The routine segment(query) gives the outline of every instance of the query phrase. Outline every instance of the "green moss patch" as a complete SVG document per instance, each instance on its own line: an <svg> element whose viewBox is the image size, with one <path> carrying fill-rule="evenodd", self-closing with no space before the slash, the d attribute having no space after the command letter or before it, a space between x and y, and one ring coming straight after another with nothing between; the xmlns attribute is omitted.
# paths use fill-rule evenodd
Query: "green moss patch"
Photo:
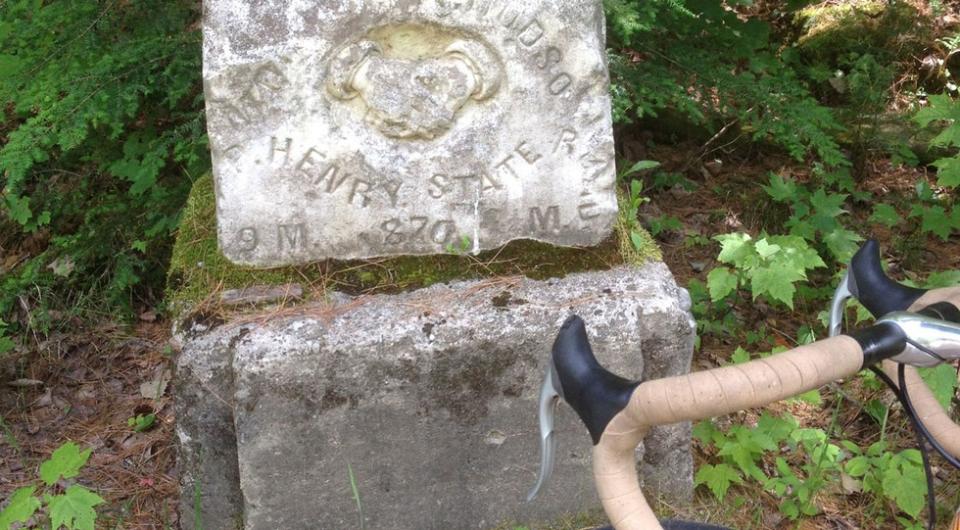
<svg viewBox="0 0 960 530"><path fill-rule="evenodd" d="M648 247L638 251L619 227L617 234L599 246L585 249L558 247L534 241L516 241L500 249L475 256L448 255L424 257L406 257L350 262L332 260L304 266L265 270L233 265L220 252L217 244L215 194L212 175L206 175L195 183L186 207L168 273L167 300L175 313L210 302L216 305L217 296L221 290L243 288L255 285L278 285L292 283L304 285L309 296L318 297L333 289L353 294L397 292L455 280L518 275L541 279L564 276L571 273L592 270L605 270L624 263L641 264L650 259L660 259L659 249L651 237Z"/></svg>
<svg viewBox="0 0 960 530"><path fill-rule="evenodd" d="M930 25L918 22L922 14L909 2L889 2L885 0L853 0L842 2L824 2L799 10L797 21L802 28L799 44L803 51L820 61L835 65L840 61L842 55L853 53L887 54L891 57L901 56L911 48L922 47L930 40L922 34Z"/></svg>

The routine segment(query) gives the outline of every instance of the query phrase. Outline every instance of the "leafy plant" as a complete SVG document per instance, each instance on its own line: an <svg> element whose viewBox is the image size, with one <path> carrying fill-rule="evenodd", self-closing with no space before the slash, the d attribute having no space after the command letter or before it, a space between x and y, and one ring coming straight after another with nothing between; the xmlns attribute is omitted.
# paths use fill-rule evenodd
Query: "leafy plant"
<svg viewBox="0 0 960 530"><path fill-rule="evenodd" d="M826 265L815 250L811 248L803 238L796 236L762 236L756 240L744 232L717 236L715 239L721 243L722 249L718 257L720 261L734 267L717 267L709 273L707 282L713 302L722 300L740 288L750 288L754 299L762 296L772 301L777 301L793 309L797 282L807 279L807 271Z"/></svg>
<svg viewBox="0 0 960 530"><path fill-rule="evenodd" d="M789 204L792 214L785 224L791 235L799 236L810 242L818 241L819 236L833 257L840 263L845 263L853 256L863 238L858 234L848 229L840 222L840 218L848 212L843 207L850 194L828 192L826 187L822 186L813 191L807 186L802 185L776 174L769 174L769 184L763 187L766 192L775 202ZM821 177L826 183L852 192L854 185L847 171L843 170L829 172L821 171Z"/></svg>
<svg viewBox="0 0 960 530"><path fill-rule="evenodd" d="M926 488L919 452L913 449L893 453L882 440L864 451L851 441L832 442L826 431L815 428L802 428L790 414L778 418L765 411L754 426L734 425L724 433L709 421L696 424L693 435L705 446L716 448L719 463L700 466L695 479L697 485L706 485L718 500L723 501L730 487L752 482L761 486L764 491L780 499L779 511L790 519L818 514L817 496L842 481L849 493L870 493L894 503L898 511L907 515L904 524L914 525L923 510ZM773 466L766 465L772 460Z"/></svg>
<svg viewBox="0 0 960 530"><path fill-rule="evenodd" d="M812 153L831 166L843 165L844 158L834 137L842 128L830 110L818 103L787 61L781 60L780 44L774 41L770 25L757 18L747 17L728 8L729 3L721 0L675 0L652 2L633 0L605 0L612 45L621 51L611 57L615 120L625 123L669 110L714 133L724 124L738 124L741 131L756 141L777 143L799 161Z"/></svg>
<svg viewBox="0 0 960 530"><path fill-rule="evenodd" d="M885 441L880 441L871 445L865 452L853 443L843 442L844 448L851 452L853 457L844 464L844 472L857 481L853 484L865 492L879 494L895 503L898 508L915 520L919 518L925 504L926 482L920 452L914 449L905 450L895 454L889 451Z"/></svg>
<svg viewBox="0 0 960 530"><path fill-rule="evenodd" d="M16 523L25 524L33 519L46 506L45 513L53 530L94 530L97 515L94 507L105 502L100 496L81 485L71 484L60 487L60 481L76 477L91 455L92 450L81 451L73 442L67 442L55 451L49 460L42 463L39 469L39 476L42 486L29 486L16 490L11 497L9 502L0 514L0 530L11 530Z"/></svg>
<svg viewBox="0 0 960 530"><path fill-rule="evenodd" d="M54 321L45 315L51 307L79 312L85 307L130 315L135 294L146 295L162 286L172 239L192 178L209 167L202 108L200 34L195 23L199 16L196 2L38 2L34 0L9 0L0 7L0 69L0 136L0 222L12 245L29 239L41 244L0 281L0 314L12 323L8 333L22 333L28 326L42 332ZM9 316L16 302L30 313L15 320Z"/></svg>
<svg viewBox="0 0 960 530"><path fill-rule="evenodd" d="M617 179L623 182L629 182L628 186L629 192L625 215L631 242L637 251L642 251L646 243L639 224L639 208L650 200L643 195L644 184L642 180L630 178L643 172L661 166L657 161L643 160L634 164L619 174Z"/></svg>
<svg viewBox="0 0 960 530"><path fill-rule="evenodd" d="M152 414L138 414L134 417L128 418L127 422L128 426L132 427L135 432L144 432L152 428L155 423L156 415L151 413Z"/></svg>
<svg viewBox="0 0 960 530"><path fill-rule="evenodd" d="M665 232L675 232L680 231L683 227L682 222L675 217L667 215L651 219L648 221L648 225L651 235L656 237Z"/></svg>
<svg viewBox="0 0 960 530"><path fill-rule="evenodd" d="M960 148L960 104L948 96L944 95L931 95L929 99L929 105L918 111L914 119L919 126L928 127L935 123L941 126L942 130L931 142L931 146L952 149ZM960 154L936 160L933 164L938 170L938 185L948 188L956 188L960 183Z"/></svg>

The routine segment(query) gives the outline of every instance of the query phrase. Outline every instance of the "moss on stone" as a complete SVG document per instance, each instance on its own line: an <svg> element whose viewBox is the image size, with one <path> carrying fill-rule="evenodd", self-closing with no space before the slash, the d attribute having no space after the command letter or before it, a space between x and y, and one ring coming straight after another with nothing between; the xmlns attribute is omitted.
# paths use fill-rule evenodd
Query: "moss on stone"
<svg viewBox="0 0 960 530"><path fill-rule="evenodd" d="M918 24L921 15L914 6L906 2L889 2L885 0L854 0L845 2L824 2L800 10L797 14L797 21L802 30L798 45L807 54L829 64L837 65L842 56L852 52L878 54L888 53L893 56L903 56L904 47L923 46L927 38L917 33L927 31L922 27L930 25Z"/></svg>
<svg viewBox="0 0 960 530"><path fill-rule="evenodd" d="M576 272L607 269L625 263L639 265L651 259L661 260L659 248L649 235L642 234L647 246L639 250L634 248L629 235L625 216L622 211L616 235L596 248L565 248L528 240L513 242L500 249L475 256L446 255L425 257L405 257L349 262L330 260L312 265L264 270L234 265L220 253L217 240L214 179L209 174L197 179L186 206L168 274L167 299L174 314L209 302L215 306L220 291L260 285L303 284L308 296L318 297L333 289L354 294L396 292L461 279L522 275L537 279L560 277Z"/></svg>

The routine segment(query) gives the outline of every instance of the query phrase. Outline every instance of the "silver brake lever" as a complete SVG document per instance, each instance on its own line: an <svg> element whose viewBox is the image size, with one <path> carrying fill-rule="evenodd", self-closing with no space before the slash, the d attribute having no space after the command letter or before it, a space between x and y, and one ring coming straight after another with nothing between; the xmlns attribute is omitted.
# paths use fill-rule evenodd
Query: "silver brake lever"
<svg viewBox="0 0 960 530"><path fill-rule="evenodd" d="M557 407L563 395L558 373L551 357L541 389L539 407L539 420L541 440L541 460L540 471L537 483L528 495L527 502L533 501L545 486L552 476L557 448L557 439L554 427L554 420Z"/></svg>
<svg viewBox="0 0 960 530"><path fill-rule="evenodd" d="M843 326L846 304L848 300L854 297L851 287L850 273L848 269L836 290L831 305L830 316L829 337L835 337L841 335L843 331Z"/></svg>
<svg viewBox="0 0 960 530"><path fill-rule="evenodd" d="M891 360L917 367L931 367L960 359L960 325L954 323L917 313L901 312L895 312L887 315L877 322L882 323L888 322L895 324L902 330L907 339L908 344L904 352Z"/></svg>

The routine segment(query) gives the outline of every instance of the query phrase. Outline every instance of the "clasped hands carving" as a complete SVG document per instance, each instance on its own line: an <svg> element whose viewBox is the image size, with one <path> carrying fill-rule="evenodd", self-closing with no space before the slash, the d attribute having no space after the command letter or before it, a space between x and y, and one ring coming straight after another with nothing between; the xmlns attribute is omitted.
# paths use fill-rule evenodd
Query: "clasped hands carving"
<svg viewBox="0 0 960 530"><path fill-rule="evenodd" d="M453 125L459 112L469 100L481 101L489 99L499 90L503 76L503 66L486 45L472 40L457 40L447 47L442 55L418 60L387 58L378 44L367 39L347 46L337 53L330 65L327 80L327 90L335 97L342 100L361 98L367 108L366 121L387 137L402 139L433 139L447 132Z"/></svg>

